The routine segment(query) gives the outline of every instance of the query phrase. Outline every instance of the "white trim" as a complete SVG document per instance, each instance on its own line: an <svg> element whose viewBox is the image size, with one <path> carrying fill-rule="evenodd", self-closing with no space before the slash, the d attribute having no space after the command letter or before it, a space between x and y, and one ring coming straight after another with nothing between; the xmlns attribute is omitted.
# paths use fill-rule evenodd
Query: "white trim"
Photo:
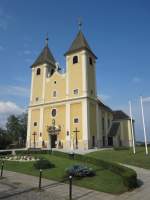
<svg viewBox="0 0 150 200"><path fill-rule="evenodd" d="M83 140L87 141L89 138L89 109L88 100L86 99L82 101L82 120L83 134Z"/></svg>
<svg viewBox="0 0 150 200"><path fill-rule="evenodd" d="M58 94L57 90L53 90L51 96L53 98L57 98L58 97L57 93ZM53 96L53 93L56 92L56 96Z"/></svg>
<svg viewBox="0 0 150 200"><path fill-rule="evenodd" d="M69 56L67 56L66 59L66 98L70 97L69 96L69 68L68 64L69 60Z"/></svg>
<svg viewBox="0 0 150 200"><path fill-rule="evenodd" d="M100 119L99 115L100 117L99 110L99 106L97 102L96 107L96 117L97 131L97 140L98 144L96 145L100 146L100 124L99 121Z"/></svg>
<svg viewBox="0 0 150 200"><path fill-rule="evenodd" d="M35 68L32 68L32 74L31 81L31 85L30 98L30 102L34 101L33 100L33 86L34 78Z"/></svg>
<svg viewBox="0 0 150 200"><path fill-rule="evenodd" d="M88 84L87 86L88 81L87 68L87 55L86 51L82 51L82 77L83 83L82 81L83 87L83 95L87 96L88 94Z"/></svg>
<svg viewBox="0 0 150 200"><path fill-rule="evenodd" d="M42 139L43 133L43 128L44 114L44 108L42 106L40 109L40 118L39 131L39 138ZM42 136L40 138L40 133L42 133Z"/></svg>
<svg viewBox="0 0 150 200"><path fill-rule="evenodd" d="M70 103L67 102L66 105L66 141L70 141L71 137L70 126ZM69 131L69 135L67 135L67 131Z"/></svg>
<svg viewBox="0 0 150 200"><path fill-rule="evenodd" d="M76 96L79 95L79 90L80 89L77 88L73 89L73 96L74 94ZM77 91L77 93L74 93L75 91L76 89Z"/></svg>
<svg viewBox="0 0 150 200"><path fill-rule="evenodd" d="M67 100L67 98L60 100L47 101L43 103L36 104L36 103L30 105L29 107L42 106L42 105L53 104L60 103L64 103L72 101L76 101L81 100L86 98L88 97L82 96L76 96L78 97L68 98ZM97 102L97 98L89 97L88 98Z"/></svg>
<svg viewBox="0 0 150 200"><path fill-rule="evenodd" d="M30 108L28 111L28 122L27 133L27 137L26 146L28 149L31 145L31 114L32 110Z"/></svg>

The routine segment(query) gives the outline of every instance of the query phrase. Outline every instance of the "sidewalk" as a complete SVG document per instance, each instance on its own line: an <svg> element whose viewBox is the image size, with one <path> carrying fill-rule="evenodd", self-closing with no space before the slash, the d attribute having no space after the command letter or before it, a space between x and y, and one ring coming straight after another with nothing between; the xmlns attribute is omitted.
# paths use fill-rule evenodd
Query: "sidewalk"
<svg viewBox="0 0 150 200"><path fill-rule="evenodd" d="M19 173L7 171L4 171L4 179L0 179L0 199L17 200L67 200L69 195L69 188L68 184L60 183L53 181L45 179L42 179L42 190L40 193L37 189L38 185L38 177L31 176ZM127 166L135 169L142 185L142 186L130 192L127 192L123 194L119 195L113 195L105 193L87 189L76 186L73 186L73 200L149 200L150 198L150 192L149 194L150 186L150 170L142 169L142 168Z"/></svg>

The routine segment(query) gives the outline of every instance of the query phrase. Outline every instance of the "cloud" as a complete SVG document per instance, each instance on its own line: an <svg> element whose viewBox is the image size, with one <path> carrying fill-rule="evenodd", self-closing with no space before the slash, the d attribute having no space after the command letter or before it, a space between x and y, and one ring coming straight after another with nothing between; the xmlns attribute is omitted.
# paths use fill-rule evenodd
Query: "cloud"
<svg viewBox="0 0 150 200"><path fill-rule="evenodd" d="M150 96L148 97L143 97L143 102L147 102L150 103Z"/></svg>
<svg viewBox="0 0 150 200"><path fill-rule="evenodd" d="M9 24L11 19L13 18L5 12L4 11L1 7L0 9L0 30L4 30L3 31L7 30Z"/></svg>
<svg viewBox="0 0 150 200"><path fill-rule="evenodd" d="M29 89L24 87L18 86L0 86L0 92L1 90L0 95L6 95L15 96L28 97L29 95Z"/></svg>
<svg viewBox="0 0 150 200"><path fill-rule="evenodd" d="M133 83L137 83L141 82L141 78L137 77L133 77L132 81Z"/></svg>
<svg viewBox="0 0 150 200"><path fill-rule="evenodd" d="M13 114L16 115L20 114L24 112L26 111L24 110L26 109L22 108L15 103L10 101L5 102L1 101L0 102L0 125L1 127L5 127L6 122L8 117Z"/></svg>

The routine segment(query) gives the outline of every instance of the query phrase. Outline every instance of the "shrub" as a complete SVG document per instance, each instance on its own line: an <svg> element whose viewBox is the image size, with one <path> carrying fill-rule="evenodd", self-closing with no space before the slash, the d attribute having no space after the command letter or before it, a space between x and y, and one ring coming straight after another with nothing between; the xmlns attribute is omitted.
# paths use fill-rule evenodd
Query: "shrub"
<svg viewBox="0 0 150 200"><path fill-rule="evenodd" d="M79 165L73 165L73 166L67 169L66 170L66 174L69 176L70 175L74 177L90 177L95 175L95 173L92 168L88 168L87 166Z"/></svg>
<svg viewBox="0 0 150 200"><path fill-rule="evenodd" d="M55 165L48 160L44 159L41 158L41 159L37 161L34 163L34 167L37 169L49 169L55 167Z"/></svg>

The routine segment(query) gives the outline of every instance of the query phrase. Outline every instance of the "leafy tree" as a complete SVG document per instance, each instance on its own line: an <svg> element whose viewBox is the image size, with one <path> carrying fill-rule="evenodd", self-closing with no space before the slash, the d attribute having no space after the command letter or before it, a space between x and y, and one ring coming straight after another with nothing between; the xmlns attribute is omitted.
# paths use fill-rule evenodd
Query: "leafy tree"
<svg viewBox="0 0 150 200"><path fill-rule="evenodd" d="M16 144L20 146L25 145L27 130L27 113L23 113L23 114L17 116L13 115L9 116L7 121L6 126L7 132L11 138L13 144Z"/></svg>
<svg viewBox="0 0 150 200"><path fill-rule="evenodd" d="M7 134L6 130L5 130L1 128L0 129L0 149L6 149L11 143L11 137Z"/></svg>

